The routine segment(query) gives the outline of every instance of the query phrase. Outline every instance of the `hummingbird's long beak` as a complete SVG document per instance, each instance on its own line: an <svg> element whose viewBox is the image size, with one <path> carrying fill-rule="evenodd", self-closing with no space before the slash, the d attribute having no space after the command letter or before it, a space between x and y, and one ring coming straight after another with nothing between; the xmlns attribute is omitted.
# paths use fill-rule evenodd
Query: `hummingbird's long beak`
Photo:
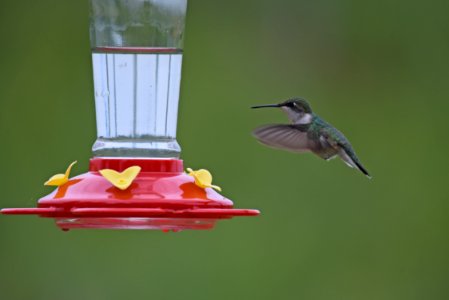
<svg viewBox="0 0 449 300"><path fill-rule="evenodd" d="M269 104L267 105L261 105L253 106L250 108L254 109L257 108L261 108L276 107L281 107L281 105L279 104Z"/></svg>

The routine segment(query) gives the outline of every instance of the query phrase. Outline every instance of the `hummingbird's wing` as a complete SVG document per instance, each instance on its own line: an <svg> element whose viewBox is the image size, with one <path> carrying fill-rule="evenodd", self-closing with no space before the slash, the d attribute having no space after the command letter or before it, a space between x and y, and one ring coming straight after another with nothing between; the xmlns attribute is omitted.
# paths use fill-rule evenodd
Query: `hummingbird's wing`
<svg viewBox="0 0 449 300"><path fill-rule="evenodd" d="M274 124L257 127L253 132L253 136L261 143L274 148L287 150L295 152L300 152L311 151L310 147L311 145L306 131L301 131L301 128L296 125Z"/></svg>

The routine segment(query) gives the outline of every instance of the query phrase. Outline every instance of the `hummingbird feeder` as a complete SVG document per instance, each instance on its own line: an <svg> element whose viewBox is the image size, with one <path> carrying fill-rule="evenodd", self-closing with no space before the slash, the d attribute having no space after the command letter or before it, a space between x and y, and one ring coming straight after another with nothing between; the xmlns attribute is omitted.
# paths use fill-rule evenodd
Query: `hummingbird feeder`
<svg viewBox="0 0 449 300"><path fill-rule="evenodd" d="M41 217L54 218L57 226L64 230L79 228L125 229L153 229L167 231L175 231L189 229L212 229L217 220L241 216L254 216L259 214L258 210L233 208L233 202L218 193L219 187L212 185L212 175L206 170L184 170L183 161L179 159L181 150L176 140L177 115L181 77L182 50L187 0L90 0L91 10L90 26L97 128L97 139L92 147L94 156L90 161L89 172L69 179L73 162L64 174L54 175L44 184L57 187L55 191L39 200L36 208L16 208L2 209L1 214L20 215L37 215Z"/></svg>

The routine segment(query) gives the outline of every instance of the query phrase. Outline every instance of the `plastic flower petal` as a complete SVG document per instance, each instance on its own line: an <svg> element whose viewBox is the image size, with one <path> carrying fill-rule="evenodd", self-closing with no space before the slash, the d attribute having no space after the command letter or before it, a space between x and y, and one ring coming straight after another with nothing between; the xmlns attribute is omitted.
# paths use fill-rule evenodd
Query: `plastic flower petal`
<svg viewBox="0 0 449 300"><path fill-rule="evenodd" d="M77 161L75 161L71 163L64 174L57 174L53 176L43 184L46 186L59 186L63 185L69 181L69 176L73 165L77 163Z"/></svg>
<svg viewBox="0 0 449 300"><path fill-rule="evenodd" d="M122 172L121 173L114 170L108 169L104 169L99 171L101 175L116 187L122 190L126 190L129 187L140 172L141 171L141 167L137 166L133 166L128 168Z"/></svg>
<svg viewBox="0 0 449 300"><path fill-rule="evenodd" d="M221 187L214 185L212 185L212 176L210 172L208 170L204 169L197 170L195 171L190 168L187 168L188 174L194 178L195 182L196 185L202 188L213 188L219 191L221 191Z"/></svg>

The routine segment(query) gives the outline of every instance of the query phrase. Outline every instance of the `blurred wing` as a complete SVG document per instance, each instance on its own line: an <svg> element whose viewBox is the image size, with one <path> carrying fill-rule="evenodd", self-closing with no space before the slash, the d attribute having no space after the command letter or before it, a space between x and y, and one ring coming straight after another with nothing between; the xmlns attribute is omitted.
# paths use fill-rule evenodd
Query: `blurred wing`
<svg viewBox="0 0 449 300"><path fill-rule="evenodd" d="M293 125L277 124L272 125L266 125L256 128L253 132L253 136L261 143L274 148L282 149L295 152L304 152L309 150L309 140L306 132L301 131Z"/></svg>

